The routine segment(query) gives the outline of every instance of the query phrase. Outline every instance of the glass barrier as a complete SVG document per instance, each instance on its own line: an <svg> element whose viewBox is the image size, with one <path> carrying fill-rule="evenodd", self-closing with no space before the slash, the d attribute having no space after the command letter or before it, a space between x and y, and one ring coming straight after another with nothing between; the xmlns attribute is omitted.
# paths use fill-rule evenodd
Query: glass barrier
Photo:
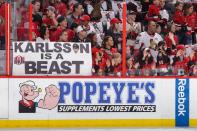
<svg viewBox="0 0 197 131"><path fill-rule="evenodd" d="M5 67L6 63L6 59L5 44L5 3L2 1L0 1L0 75L4 75L6 74Z"/></svg>
<svg viewBox="0 0 197 131"><path fill-rule="evenodd" d="M31 2L31 6L29 6L30 3L20 0L20 2L14 2L12 12L18 15L13 15L13 36L13 43L17 41L23 41L28 47L27 41L32 41L33 44L49 42L49 48L59 49L61 45L62 46L69 46L70 52L67 52L67 55L63 54L59 52L61 58L55 60L58 63L54 62L54 61L55 53L50 53L45 50L45 54L40 53L38 57L41 55L45 55L41 60L46 62L50 65L58 64L58 66L48 67L48 74L45 72L43 75L63 75L63 71L65 75L80 75L78 72L77 74L72 73L73 67L67 67L75 62L80 60L85 62L85 66L81 66L81 69L74 69L84 73L80 74L82 75L89 76L121 76L122 68L122 13L123 5L122 1L102 1L98 0L90 1L85 1L81 3L77 3L77 1L72 0L68 2L64 1L57 0L53 1L48 0L40 2L41 1L34 0ZM29 52L26 56L22 56L22 54L14 52L13 57L13 75L27 74L14 71L17 67L19 70L21 63L27 65L30 69L30 63L28 66L26 63ZM87 46L92 50L83 56L80 55L82 48L87 45L84 43L89 43ZM42 71L34 71L34 73L39 73L37 74L42 75ZM57 72L50 70L51 68L55 68ZM59 70L56 68L64 68L64 71ZM19 46L15 44L14 48ZM60 50L64 50L64 47L60 49ZM48 58L50 54L52 58ZM90 53L91 57L88 57ZM71 73L69 74L69 69ZM31 71L29 70L24 72ZM71 57L73 58L71 61Z"/></svg>
<svg viewBox="0 0 197 131"><path fill-rule="evenodd" d="M175 3L168 1L161 1L157 3L153 3L148 1L136 1L126 0L126 4L125 9L123 6L124 1L116 0L95 0L91 1L87 0L83 1L69 0L47 0L43 1L37 0L30 1L22 0L12 1L12 33L11 37L13 46L11 52L13 52L12 61L12 75L18 76L19 75L60 76L116 76L114 77L126 76L196 76L197 39L196 3L183 3L187 7L193 7L193 12L186 14L181 14L186 18L184 22L177 21ZM151 7L156 7L158 11L152 12ZM188 8L181 12L188 12ZM126 36L126 41L123 37ZM127 10L123 13L124 9ZM122 18L126 15L125 19Z"/></svg>
<svg viewBox="0 0 197 131"><path fill-rule="evenodd" d="M126 31L127 35L126 52L127 72L127 76L196 76L197 56L197 35L196 31L197 27L196 3L185 3L181 5L187 7L187 9L181 10L183 20L182 24L179 18L182 16L177 17L178 11L173 11L178 5L170 1L166 1L162 0L157 2L142 1L130 2L127 3L127 16ZM193 11L184 15L183 12L188 12L189 8ZM160 11L152 11L157 8ZM169 6L172 7L169 10Z"/></svg>

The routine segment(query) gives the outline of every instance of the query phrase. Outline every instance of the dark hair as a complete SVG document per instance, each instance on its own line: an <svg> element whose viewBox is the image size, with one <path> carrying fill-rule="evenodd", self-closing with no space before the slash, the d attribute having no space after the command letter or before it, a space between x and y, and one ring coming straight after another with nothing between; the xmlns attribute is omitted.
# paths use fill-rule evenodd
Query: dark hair
<svg viewBox="0 0 197 131"><path fill-rule="evenodd" d="M47 26L43 26L43 24L40 28L40 37L44 39L44 37L46 34L46 32L48 28Z"/></svg>
<svg viewBox="0 0 197 131"><path fill-rule="evenodd" d="M161 25L157 23L156 26L156 28L161 27Z"/></svg>
<svg viewBox="0 0 197 131"><path fill-rule="evenodd" d="M97 34L95 33L90 33L90 35L89 33L87 37L89 41L89 42L93 42L93 37Z"/></svg>
<svg viewBox="0 0 197 131"><path fill-rule="evenodd" d="M166 44L165 41L159 41L158 46L158 47L163 46Z"/></svg>
<svg viewBox="0 0 197 131"><path fill-rule="evenodd" d="M103 40L102 46L105 48L106 46L106 42L108 42L109 38L112 38L112 36L105 36Z"/></svg>
<svg viewBox="0 0 197 131"><path fill-rule="evenodd" d="M34 4L38 3L36 2L41 3L41 1L39 0L34 0L30 3Z"/></svg>
<svg viewBox="0 0 197 131"><path fill-rule="evenodd" d="M188 3L190 4L185 4L184 9L184 15L187 15L188 9L194 6L192 5L194 4L192 4Z"/></svg>
<svg viewBox="0 0 197 131"><path fill-rule="evenodd" d="M183 4L185 3L180 2L176 2L175 5L175 7L177 7L181 4L185 5Z"/></svg>
<svg viewBox="0 0 197 131"><path fill-rule="evenodd" d="M73 8L73 12L75 12L75 9L79 7L79 5L83 5L81 3L78 3L74 4Z"/></svg>
<svg viewBox="0 0 197 131"><path fill-rule="evenodd" d="M78 24L74 22L73 24L72 22L70 29L72 29L73 31L73 29L78 27Z"/></svg>

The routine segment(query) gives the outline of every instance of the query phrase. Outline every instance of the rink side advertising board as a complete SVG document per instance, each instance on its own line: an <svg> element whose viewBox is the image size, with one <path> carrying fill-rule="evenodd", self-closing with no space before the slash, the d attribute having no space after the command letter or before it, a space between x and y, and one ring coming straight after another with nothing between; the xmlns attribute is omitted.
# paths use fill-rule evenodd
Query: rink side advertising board
<svg viewBox="0 0 197 131"><path fill-rule="evenodd" d="M85 78L80 78L76 79L70 78L43 78L1 78L0 80L2 87L0 90L0 97L2 101L0 105L1 109L0 114L0 127L3 128L7 127L12 128L20 127L31 128L37 127L38 128L88 128L92 127L96 128L107 127L111 128L120 127L197 127L197 107L196 88L197 82L195 78L176 78L178 79L170 78L165 79L161 78L155 78L151 79L147 78L138 78L134 79L130 78L91 78L93 79Z"/></svg>
<svg viewBox="0 0 197 131"><path fill-rule="evenodd" d="M64 42L66 43L60 42L26 42L22 41L24 42L12 42L13 48L13 75L16 76L23 76L27 75L38 76L72 76L87 76L91 75L92 63L91 43L82 43Z"/></svg>

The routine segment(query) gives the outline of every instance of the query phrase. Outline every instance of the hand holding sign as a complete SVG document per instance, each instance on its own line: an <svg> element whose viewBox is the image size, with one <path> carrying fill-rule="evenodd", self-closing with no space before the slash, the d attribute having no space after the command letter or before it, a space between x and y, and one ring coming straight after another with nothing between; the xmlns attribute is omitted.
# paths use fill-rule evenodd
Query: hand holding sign
<svg viewBox="0 0 197 131"><path fill-rule="evenodd" d="M51 110L52 109L56 107L58 103L59 99L60 93L59 89L54 85L51 85L49 86L45 89L46 93L45 98L44 96L44 101L42 98L38 103L38 107Z"/></svg>

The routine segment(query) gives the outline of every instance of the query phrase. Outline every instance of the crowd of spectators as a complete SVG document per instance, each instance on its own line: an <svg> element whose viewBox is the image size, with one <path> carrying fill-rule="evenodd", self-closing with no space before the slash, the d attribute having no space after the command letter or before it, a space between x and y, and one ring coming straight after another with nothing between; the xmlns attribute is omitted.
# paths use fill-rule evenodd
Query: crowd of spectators
<svg viewBox="0 0 197 131"><path fill-rule="evenodd" d="M90 42L92 49L92 74L96 76L121 76L122 70L122 58L122 54L126 53L127 76L171 76L169 75L193 76L197 75L197 7L196 0L126 0L127 8L126 33L127 35L126 52L122 52L122 21L123 1L119 0L32 0L32 7L33 11L32 15L33 21L32 31L33 41L42 42L56 41L63 42ZM28 40L28 34L25 28L28 28L28 16L25 0L17 0L20 4L17 9L17 16L21 19L17 21L17 41ZM0 10L0 21L2 15ZM0 7L3 6L0 1ZM2 35L0 31L0 39ZM0 29L1 27L1 20L0 22Z"/></svg>
<svg viewBox="0 0 197 131"><path fill-rule="evenodd" d="M4 49L5 47L5 43L4 45L5 41L5 25L4 27L5 23L5 5L3 1L4 0L0 0L0 50Z"/></svg>

